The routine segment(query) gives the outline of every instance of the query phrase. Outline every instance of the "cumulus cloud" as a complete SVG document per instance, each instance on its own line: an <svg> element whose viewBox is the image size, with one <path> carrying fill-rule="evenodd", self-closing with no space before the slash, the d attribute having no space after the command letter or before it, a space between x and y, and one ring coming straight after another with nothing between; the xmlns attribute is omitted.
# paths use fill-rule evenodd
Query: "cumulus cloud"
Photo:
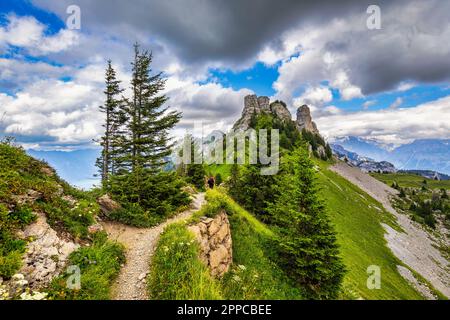
<svg viewBox="0 0 450 320"><path fill-rule="evenodd" d="M366 112L348 114L333 105L331 91L338 90L341 99L348 100L387 90L408 90L416 84L441 82L450 79L450 23L448 16L450 5L449 1L378 1L382 16L382 30L368 30L366 26L366 8L372 1L303 1L285 0L277 3L267 0L258 1L258 6L249 1L152 1L136 0L132 5L123 1L98 1L78 0L82 13L82 32L64 30L48 35L46 26L31 17L17 17L9 14L7 23L0 27L0 51L5 51L10 46L17 46L38 57L43 56L56 64L34 63L18 58L0 60L0 84L4 92L14 87L15 96L0 94L0 108L6 108L7 114L0 129L27 135L44 143L65 144L88 143L101 129L97 109L102 99L104 63L110 57L118 69L125 88L129 87L129 61L132 54L132 42L138 41L154 52L154 71L164 71L169 78L166 91L170 98L169 104L185 114L179 130L184 130L196 120L203 120L214 128L226 128L238 118L243 106L243 98L250 90L234 90L213 82L205 83L209 68L241 70L261 61L269 65L277 64L279 76L273 87L276 91L274 98L280 98L292 105L309 103L322 131L322 126L330 132L340 128L328 126L326 119L348 119L356 124L343 126L342 131L361 131L363 135L377 135L376 123L384 134L378 135L396 140L407 137L392 126L384 126L382 121L371 121L384 113ZM34 4L57 14L63 21L67 18L66 9L73 1L31 0ZM384 111L386 117L404 112L399 102L397 109ZM427 115L437 117L430 122L444 118L436 112ZM71 80L67 82L56 80L68 74ZM362 108L370 107L368 100ZM419 136L420 130L410 133Z"/></svg>
<svg viewBox="0 0 450 320"><path fill-rule="evenodd" d="M14 135L21 141L47 146L59 147L63 145L90 145L92 141L101 131L101 116L97 108L102 102L103 97L100 89L91 85L78 83L72 81L64 82L59 80L45 79L25 86L13 96L5 94L0 94L0 102L2 117L0 124L0 131L6 135Z"/></svg>
<svg viewBox="0 0 450 320"><path fill-rule="evenodd" d="M41 149L50 148L63 149L89 146L102 132L103 115L99 111L97 107L103 103L103 90L104 64L91 64L74 72L70 81L63 81L52 79L40 80L26 85L14 95L0 94L0 132L18 137L19 142ZM239 115L242 109L244 96L253 92L246 89L236 91L216 83L201 84L181 79L173 76L168 78L167 85L164 93L170 98L168 103L172 110L177 110L183 112L183 119L174 131L174 135L182 135L186 130L191 131L196 123L203 123L206 132L215 129L227 130L232 123ZM129 83L130 75L121 65L115 65L119 78L122 82L122 86L127 89L123 94L130 95Z"/></svg>
<svg viewBox="0 0 450 320"><path fill-rule="evenodd" d="M365 101L362 106L364 110L370 109L369 108L377 103L377 101L375 100L367 100L369 101Z"/></svg>
<svg viewBox="0 0 450 320"><path fill-rule="evenodd" d="M5 26L0 28L0 45L5 48L9 45L24 48L36 55L43 55L51 53L63 51L78 43L78 33L75 31L62 29L57 34L51 35L46 35L46 26L38 21L33 17L18 17L14 15L8 15L6 18L7 22Z"/></svg>
<svg viewBox="0 0 450 320"><path fill-rule="evenodd" d="M422 104L416 107L408 108L387 109L374 111L363 111L352 113L343 113L335 115L328 115L325 117L316 117L315 119L322 133L328 137L346 136L351 135L372 138L388 143L402 144L413 140L419 138L425 139L432 138L446 139L450 138L450 124L448 120L450 117L450 95L438 100Z"/></svg>
<svg viewBox="0 0 450 320"><path fill-rule="evenodd" d="M450 11L450 3L443 1L410 1L406 4L402 3L380 4L382 17L382 30L367 30L366 23L367 14L359 13L349 13L344 16L337 16L328 21L322 21L318 24L308 24L286 31L281 37L281 45L277 45L271 53L283 61L279 69L280 76L274 85L280 96L287 97L304 85L317 85L325 81L338 90L344 100L384 91L395 90L408 90L416 83L436 83L448 81L450 77L450 44L447 40L450 36L450 21L445 13ZM270 58L270 49L266 48L265 56Z"/></svg>
<svg viewBox="0 0 450 320"><path fill-rule="evenodd" d="M68 76L72 73L73 69L66 66L57 66L42 62L31 62L13 58L9 59L4 58L0 58L0 86L3 90L14 91L21 89L24 85L44 79L57 78Z"/></svg>
<svg viewBox="0 0 450 320"><path fill-rule="evenodd" d="M295 99L296 103L294 104L307 104L322 105L331 101L332 101L333 98L331 90L329 88L322 86L318 86L320 87L308 87L303 94L299 97Z"/></svg>
<svg viewBox="0 0 450 320"><path fill-rule="evenodd" d="M202 122L206 130L212 130L216 129L226 131L234 121L238 119L243 108L244 100L243 96L254 93L247 89L235 90L224 87L217 83L200 84L182 80L175 78L169 78L167 84L167 94L170 98L168 104L175 109L183 113L183 117L178 127L179 132L183 130L191 130L196 123Z"/></svg>

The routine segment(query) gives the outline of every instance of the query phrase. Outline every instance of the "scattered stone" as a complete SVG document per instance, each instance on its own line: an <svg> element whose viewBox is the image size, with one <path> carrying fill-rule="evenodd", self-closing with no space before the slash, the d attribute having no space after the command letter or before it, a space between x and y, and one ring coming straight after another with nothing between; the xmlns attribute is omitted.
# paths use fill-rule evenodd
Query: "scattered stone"
<svg viewBox="0 0 450 320"><path fill-rule="evenodd" d="M182 188L182 192L183 191L191 195L194 195L196 192L192 186L186 186Z"/></svg>
<svg viewBox="0 0 450 320"><path fill-rule="evenodd" d="M37 191L30 189L28 190L27 190L26 194L22 195L13 195L12 198L16 203L17 205L32 204L36 201L42 199L43 195L43 194Z"/></svg>
<svg viewBox="0 0 450 320"><path fill-rule="evenodd" d="M91 234L93 234L103 231L104 229L102 225L97 223L97 224L92 225L88 227L88 232Z"/></svg>

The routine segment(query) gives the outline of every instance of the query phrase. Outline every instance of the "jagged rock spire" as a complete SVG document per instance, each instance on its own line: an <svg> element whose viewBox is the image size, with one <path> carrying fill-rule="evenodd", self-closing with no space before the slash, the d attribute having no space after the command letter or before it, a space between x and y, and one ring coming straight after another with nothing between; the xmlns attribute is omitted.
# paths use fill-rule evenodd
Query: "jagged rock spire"
<svg viewBox="0 0 450 320"><path fill-rule="evenodd" d="M311 132L318 134L319 134L319 132L316 125L312 120L309 107L306 105L301 105L297 110L297 118L296 123L297 127L300 131L304 129Z"/></svg>

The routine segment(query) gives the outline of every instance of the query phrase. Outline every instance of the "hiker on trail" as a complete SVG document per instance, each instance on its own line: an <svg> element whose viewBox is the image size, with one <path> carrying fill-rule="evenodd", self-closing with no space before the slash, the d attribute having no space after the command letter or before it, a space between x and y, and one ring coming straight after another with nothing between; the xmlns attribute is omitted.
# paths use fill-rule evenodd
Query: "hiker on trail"
<svg viewBox="0 0 450 320"><path fill-rule="evenodd" d="M215 180L213 176L211 176L208 180L207 182L210 189L213 189L215 184Z"/></svg>

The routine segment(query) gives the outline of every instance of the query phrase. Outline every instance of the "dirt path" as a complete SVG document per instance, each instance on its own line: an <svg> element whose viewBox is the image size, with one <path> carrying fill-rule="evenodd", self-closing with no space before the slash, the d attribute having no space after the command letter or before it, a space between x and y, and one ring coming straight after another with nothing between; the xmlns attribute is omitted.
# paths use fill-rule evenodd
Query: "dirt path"
<svg viewBox="0 0 450 320"><path fill-rule="evenodd" d="M391 213L397 218L397 222L405 232L399 232L384 223L383 225L387 232L385 236L389 247L397 258L414 270L427 280L437 289L446 296L450 298L450 280L449 263L436 248L437 244L436 240L418 224L414 222L406 215L397 213L390 203L390 197L396 194L396 190L379 181L367 174L356 168L352 167L342 162L331 167L332 170L359 187L383 205L387 211Z"/></svg>
<svg viewBox="0 0 450 320"><path fill-rule="evenodd" d="M196 195L191 209L187 210L159 225L152 228L145 229L128 226L120 223L112 222L105 222L103 225L110 239L115 240L125 245L126 249L126 263L123 267L112 289L112 296L114 300L147 300L146 279L149 272L149 265L150 259L154 252L159 236L166 226L170 224L190 217L195 211L199 210L205 201L204 192Z"/></svg>

